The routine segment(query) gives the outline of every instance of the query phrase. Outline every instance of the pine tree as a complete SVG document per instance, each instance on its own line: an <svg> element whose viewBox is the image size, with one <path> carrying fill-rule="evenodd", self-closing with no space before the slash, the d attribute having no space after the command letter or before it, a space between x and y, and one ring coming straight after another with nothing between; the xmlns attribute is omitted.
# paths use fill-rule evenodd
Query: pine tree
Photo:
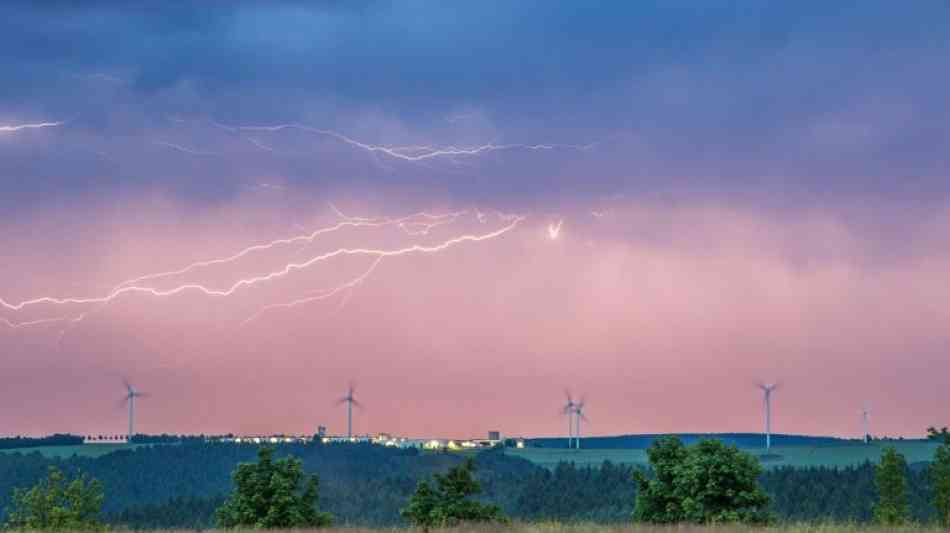
<svg viewBox="0 0 950 533"><path fill-rule="evenodd" d="M933 505L937 513L937 517L941 526L946 527L950 527L950 443L945 443L938 448L935 453L934 460L930 468L931 481L933 488Z"/></svg>
<svg viewBox="0 0 950 533"><path fill-rule="evenodd" d="M436 521L437 517L434 511L438 503L436 496L431 487L428 481L420 481L415 492L411 498L407 506L400 511L401 516L413 524L423 528L425 532L431 527L437 525Z"/></svg>
<svg viewBox="0 0 950 533"><path fill-rule="evenodd" d="M907 465L905 457L893 447L886 447L883 452L880 463L876 468L875 477L879 500L873 511L874 522L884 525L901 525L909 520L909 503L907 489Z"/></svg>

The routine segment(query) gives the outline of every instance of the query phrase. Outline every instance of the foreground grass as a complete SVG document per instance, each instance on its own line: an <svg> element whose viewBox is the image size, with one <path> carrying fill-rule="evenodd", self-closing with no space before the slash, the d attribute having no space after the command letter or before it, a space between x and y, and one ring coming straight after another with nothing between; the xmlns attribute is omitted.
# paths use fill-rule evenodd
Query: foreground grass
<svg viewBox="0 0 950 533"><path fill-rule="evenodd" d="M761 527L736 525L710 526L687 525L659 526L633 524L613 525L605 525L589 523L567 524L553 522L535 523L525 523L517 522L509 525L474 524L448 528L431 528L429 533L734 533L757 532L792 533L846 533L859 532L898 533L902 532L913 533L931 532L935 533L950 532L950 529L921 525L912 525L899 527L852 524L789 524ZM278 533L422 533L422 529L401 527L376 528L360 527L333 527L322 529L299 529L273 530ZM218 531L222 533L262 533L261 529L234 530L204 530L205 532ZM150 533L193 533L194 530L155 529L146 531ZM121 529L112 529L109 531L124 531ZM11 533L17 530L6 530Z"/></svg>

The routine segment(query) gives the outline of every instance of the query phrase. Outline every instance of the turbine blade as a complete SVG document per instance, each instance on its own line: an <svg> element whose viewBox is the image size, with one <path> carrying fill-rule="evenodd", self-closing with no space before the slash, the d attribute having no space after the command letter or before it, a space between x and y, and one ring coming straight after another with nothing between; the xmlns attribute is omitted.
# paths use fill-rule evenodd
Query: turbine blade
<svg viewBox="0 0 950 533"><path fill-rule="evenodd" d="M350 398L352 399L350 400L354 406L362 409L363 407L364 409L364 405L354 399Z"/></svg>

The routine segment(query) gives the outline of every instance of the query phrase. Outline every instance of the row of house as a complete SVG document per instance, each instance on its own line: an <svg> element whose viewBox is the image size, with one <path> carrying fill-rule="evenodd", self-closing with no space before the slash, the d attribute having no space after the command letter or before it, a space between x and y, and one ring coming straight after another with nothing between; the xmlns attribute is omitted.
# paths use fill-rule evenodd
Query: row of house
<svg viewBox="0 0 950 533"><path fill-rule="evenodd" d="M323 444L366 443L381 446L403 448L414 448L428 450L443 450L458 451L489 448L500 446L505 444L498 432L490 432L488 438L484 439L418 439L395 436L387 433L381 433L374 436L331 436L318 433L317 437ZM274 435L270 436L231 436L215 439L223 442L229 442L255 444L307 443L314 441L314 436L297 436ZM513 445L519 448L524 448L524 439L513 439Z"/></svg>

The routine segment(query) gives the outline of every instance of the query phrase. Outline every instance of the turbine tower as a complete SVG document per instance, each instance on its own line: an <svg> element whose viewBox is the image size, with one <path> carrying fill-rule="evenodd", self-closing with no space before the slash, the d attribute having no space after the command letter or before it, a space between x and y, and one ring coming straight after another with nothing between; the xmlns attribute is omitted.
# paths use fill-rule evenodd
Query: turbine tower
<svg viewBox="0 0 950 533"><path fill-rule="evenodd" d="M126 396L123 397L122 402L124 404L128 404L129 411L128 440L131 444L132 438L135 434L134 430L135 410L135 402L136 398L146 397L148 394L136 390L128 381L124 379L123 382L126 388Z"/></svg>
<svg viewBox="0 0 950 533"><path fill-rule="evenodd" d="M871 409L866 403L862 410L862 417L864 437L863 438L865 444L868 444L870 441L870 429L869 429Z"/></svg>
<svg viewBox="0 0 950 533"><path fill-rule="evenodd" d="M771 400L772 392L778 387L778 383L764 384L759 383L758 387L762 390L764 394L765 414L766 452L770 451L771 443Z"/></svg>
<svg viewBox="0 0 950 533"><path fill-rule="evenodd" d="M569 390L565 390L565 394L567 399L567 402L563 408L561 413L568 416L569 433L568 448L573 448L574 440L574 418L576 414L576 405Z"/></svg>
<svg viewBox="0 0 950 533"><path fill-rule="evenodd" d="M346 402L347 408L347 438L352 440L352 410L353 406L362 407L362 405L354 399L355 386L351 383L348 388L346 395L337 401L337 406Z"/></svg>
<svg viewBox="0 0 950 533"><path fill-rule="evenodd" d="M580 450L581 428L581 420L588 421L587 417L583 413L585 402L583 398L575 404L574 409L576 429L575 434L575 447Z"/></svg>

